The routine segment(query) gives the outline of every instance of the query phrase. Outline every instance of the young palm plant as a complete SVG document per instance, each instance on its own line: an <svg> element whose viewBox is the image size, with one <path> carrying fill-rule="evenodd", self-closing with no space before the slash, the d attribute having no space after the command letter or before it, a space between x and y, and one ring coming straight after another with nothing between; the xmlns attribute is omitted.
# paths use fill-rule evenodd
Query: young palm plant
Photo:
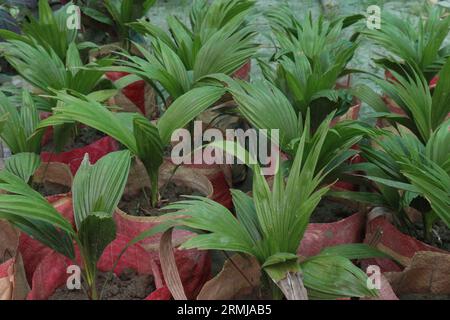
<svg viewBox="0 0 450 320"><path fill-rule="evenodd" d="M424 226L424 238L428 240L432 227L439 218L450 228L450 200L448 192L450 185L450 148L448 142L450 138L450 120L447 120L433 132L427 143L423 143L419 138L405 130L400 130L400 136L387 131L377 136L375 145L361 146L362 156L367 159L366 163L352 165L347 169L366 173L365 178L371 181L376 190L375 193L338 192L333 195L360 201L375 206L383 206L395 213L394 218L397 223L408 231L412 232L407 212L408 208L413 208L422 214Z"/></svg>
<svg viewBox="0 0 450 320"><path fill-rule="evenodd" d="M405 156L398 160L403 173L413 187L418 191L415 191L429 202L429 211L425 211L425 226L426 236L428 235L435 221L440 218L450 229L450 197L449 193L450 187L450 143L450 119L444 123L434 132L424 149L409 147L410 153L413 155L409 157Z"/></svg>
<svg viewBox="0 0 450 320"><path fill-rule="evenodd" d="M331 111L337 111L336 117L346 113L352 104L353 100L346 88L337 88L338 79L357 71L349 69L348 65L358 46L356 34L348 39L343 36L344 28L359 20L359 16L343 18L330 22L326 20L321 16L316 19L312 18L312 13L302 21L298 20L285 8L280 10L268 12L268 17L275 36L274 40L277 52L273 56L270 63L260 62L265 78L274 84L288 97L296 112L301 112L304 118L309 109L312 119L312 127L316 128Z"/></svg>
<svg viewBox="0 0 450 320"><path fill-rule="evenodd" d="M38 129L44 129L49 126L61 125L77 121L106 134L118 141L127 148L143 162L151 182L151 206L156 207L159 201L158 179L160 166L163 162L164 149L170 145L172 135L174 131L187 125L202 112L219 100L225 92L225 88L214 86L196 88L179 97L158 121L156 125L140 114L121 112L113 112L98 102L86 96L72 96L62 92L57 93L57 99L64 103L53 109L54 115L42 121Z"/></svg>
<svg viewBox="0 0 450 320"><path fill-rule="evenodd" d="M383 91L404 113L404 115L390 112L382 98L366 85L361 85L355 88L352 92L363 101L373 108L376 112L374 116L384 118L396 127L401 126L406 127L420 139L424 143L426 143L435 130L444 122L450 112L450 97L448 93L450 90L450 60L448 58L439 74L440 80L435 88L432 92L424 76L416 71L412 71L410 75L402 75L393 70L390 70L397 80L386 80L375 77L372 77L375 83L381 87Z"/></svg>
<svg viewBox="0 0 450 320"><path fill-rule="evenodd" d="M211 35L229 23L234 19L240 20L243 16L248 16L255 4L255 0L232 0L228 1L220 0L215 0L211 2L207 0L194 0L192 6L189 18L191 27L190 30L194 36L198 36L203 44ZM173 21L169 23L175 26Z"/></svg>
<svg viewBox="0 0 450 320"><path fill-rule="evenodd" d="M202 197L191 197L187 200L170 205L167 209L180 211L167 215L175 219L165 227L169 228L179 224L188 228L198 234L181 244L183 249L219 250L232 251L250 255L257 259L266 277L266 284L272 287L275 297L279 297L278 286L289 299L330 299L342 297L353 297L376 296L377 291L368 289L366 283L368 277L349 260L380 254L375 250L363 244L345 245L327 248L317 256L306 258L297 256L297 252L309 221L311 215L321 199L329 191L329 186L323 184L325 177L346 158L341 156L348 151L348 146L341 147L337 153L330 158L330 165L324 169L320 163L320 155L326 146L326 140L332 130L328 127L333 117L329 116L314 135L310 135L309 120L306 121L289 175L284 179L280 169L276 174L272 188L270 188L258 165L252 165L253 173L253 197L238 190L232 190L234 204L236 209L236 216L219 204ZM235 154L246 154L242 147L231 142L218 141L210 145L220 149L239 151ZM252 156L247 154L241 160L245 162Z"/></svg>
<svg viewBox="0 0 450 320"><path fill-rule="evenodd" d="M20 230L76 263L75 244L79 247L83 265L82 272L87 288L88 296L92 299L99 299L96 285L97 263L105 248L116 238L116 227L112 216L121 197L128 177L131 159L129 151L121 151L108 154L94 165L90 165L87 155L74 179L72 189L75 227L59 213L45 198L28 186L26 182L7 169L0 171L0 188L8 193L0 195L0 218L8 221ZM18 164L24 171L28 165L26 159Z"/></svg>
<svg viewBox="0 0 450 320"><path fill-rule="evenodd" d="M413 21L404 16L400 17L384 11L380 29L371 30L367 29L362 33L390 54L375 61L387 70L392 69L404 76L408 73L414 76L411 71L419 72L428 82L440 71L446 60L450 55L450 45L444 45L445 40L450 31L450 16L443 17L444 10L438 6L434 5L429 8L427 17L418 21Z"/></svg>
<svg viewBox="0 0 450 320"><path fill-rule="evenodd" d="M146 15L150 8L155 4L156 0L109 0L103 1L82 0L74 2L81 7L82 13L95 21L111 28L112 29L111 36L118 38L122 48L129 50L130 46L130 35L131 29L129 24Z"/></svg>
<svg viewBox="0 0 450 320"><path fill-rule="evenodd" d="M24 152L40 153L41 147L41 141L42 133L34 134L39 123L39 113L35 104L30 94L25 89L22 94L22 103L20 108L17 107L0 91L0 121L1 125L0 132L0 137L10 150L12 154L16 154Z"/></svg>
<svg viewBox="0 0 450 320"><path fill-rule="evenodd" d="M137 48L143 57L132 56L127 54L123 54L123 59L117 61L119 66L105 68L101 70L132 73L132 81L135 81L135 74L153 85L163 100L167 99L161 89L173 100L179 97L191 89L202 85L202 80L209 75L219 73L231 75L241 67L256 53L257 47L254 42L255 28L244 23L253 2L240 0L228 2L215 0L210 7L198 5L206 1L196 1L193 5L191 16L191 28L174 17L168 17L169 34L160 28L147 21L142 19L130 25L139 33L146 34L151 37L152 47L150 52L136 43ZM213 19L212 14L220 14Z"/></svg>
<svg viewBox="0 0 450 320"><path fill-rule="evenodd" d="M91 95L96 98L103 101L114 95L117 91L110 89L110 82L102 79L103 72L93 69L91 64L85 64L81 50L91 45L75 44L77 30L70 30L67 24L67 5L54 13L46 1L39 1L39 20L30 16L30 22L24 22L23 29L23 35L19 35L5 31L0 31L0 36L8 40L0 45L0 55L4 56L11 66L30 84L39 92L52 95L55 90L73 90L82 94ZM55 128L54 140L57 151L61 149L68 139L76 131L75 126ZM47 99L40 99L39 110L50 112L54 101ZM94 67L111 65L113 60L107 59L99 59Z"/></svg>
<svg viewBox="0 0 450 320"><path fill-rule="evenodd" d="M68 48L71 43L75 42L78 32L77 28L71 29L67 29L68 14L67 10L69 4L54 12L47 0L39 0L38 15L38 19L31 15L24 19L20 27L21 27L22 34L18 34L7 30L0 30L0 38L7 40L14 40L33 45L38 44L47 50L52 49L59 58L63 60L65 59Z"/></svg>
<svg viewBox="0 0 450 320"><path fill-rule="evenodd" d="M5 30L0 30L0 35L6 42L0 44L0 53L23 78L39 90L48 94L52 94L54 90L74 90L83 94L89 94L97 89L105 87L101 85L102 72L92 69L90 64L86 64L81 51L94 45L90 43L77 43L77 29L71 29L68 25L68 7L70 3L54 12L47 1L39 0L39 19L30 16L22 25L22 34L19 35ZM112 61L108 59L101 59L96 63L101 66L111 65Z"/></svg>
<svg viewBox="0 0 450 320"><path fill-rule="evenodd" d="M5 43L0 43L0 52L21 76L32 85L41 91L47 94L51 94L56 90L72 90L84 94L89 94L102 87L101 83L103 72L93 68L91 64L84 64L78 48L75 43L71 43L68 47L65 59L60 59L56 53L52 48L46 49L36 42L31 45L21 41L11 40ZM106 66L112 64L112 60L106 58L97 60L95 66ZM111 90L110 95L114 94Z"/></svg>
<svg viewBox="0 0 450 320"><path fill-rule="evenodd" d="M255 129L274 129L279 130L279 146L282 152L287 156L288 160L284 162L285 169L289 169L297 152L299 142L305 129L304 119L310 118L308 110L304 118L301 113L297 111L282 91L269 82L265 81L258 81L251 83L217 76L216 78L227 84L227 89L232 95L238 106L238 111ZM318 171L322 170L329 165L334 157L338 154L346 159L350 159L358 153L358 151L349 149L354 145L358 143L363 137L372 133L372 129L367 125L358 121L344 121L336 124L333 129L327 132L327 139L322 147L317 168ZM328 176L330 182L336 179L342 168L346 166L345 162L342 166L336 167L333 173ZM334 117L335 112L331 112L325 119L327 119L330 115ZM344 148L346 152L340 153L340 148ZM309 125L308 130L314 131Z"/></svg>

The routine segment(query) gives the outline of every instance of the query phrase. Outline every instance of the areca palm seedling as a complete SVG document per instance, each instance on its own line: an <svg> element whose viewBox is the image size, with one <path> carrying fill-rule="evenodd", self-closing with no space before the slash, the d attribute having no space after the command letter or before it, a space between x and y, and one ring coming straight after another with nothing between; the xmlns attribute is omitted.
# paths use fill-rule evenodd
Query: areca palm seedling
<svg viewBox="0 0 450 320"><path fill-rule="evenodd" d="M118 39L122 47L128 50L130 46L129 40L131 29L129 24L146 15L147 13L157 0L109 0L103 1L81 0L74 2L80 6L82 13L96 22L108 27L108 33L113 37Z"/></svg>
<svg viewBox="0 0 450 320"><path fill-rule="evenodd" d="M55 12L52 11L47 1L39 1L39 20L32 18L29 23L24 22L23 35L18 35L6 32L0 33L8 41L0 44L0 53L21 76L39 92L52 95L55 90L72 90L88 95L90 94L103 101L115 94L116 90L110 89L111 84L106 79L102 79L103 72L93 69L90 64L85 64L85 60L81 52L85 45L76 43L76 31L69 28L67 24L67 10L66 6ZM74 126L60 127L54 129L54 142L58 152L66 142L76 131ZM39 110L50 112L54 101L47 99L40 99ZM97 60L95 67L111 65L112 60L106 58Z"/></svg>
<svg viewBox="0 0 450 320"><path fill-rule="evenodd" d="M85 64L85 59L80 51L90 47L94 44L84 43L77 43L77 29L68 27L68 4L53 13L48 1L41 1L39 3L39 19L29 16L29 22L24 21L22 27L22 34L19 35L5 30L0 30L0 36L7 41L0 44L0 53L25 80L42 92L52 94L53 90L74 90L83 94L89 94L97 89L103 88L107 85L101 85L102 72L92 69L89 64ZM97 64L105 67L113 62L108 59L100 59Z"/></svg>
<svg viewBox="0 0 450 320"><path fill-rule="evenodd" d="M425 238L427 238L435 221L441 219L450 229L450 198L449 194L450 186L450 151L448 142L450 139L450 123L448 120L435 132L425 147L424 155L415 150L416 152L411 159L404 157L399 161L403 173L408 179L413 188L419 194L429 202L430 210L424 214Z"/></svg>
<svg viewBox="0 0 450 320"><path fill-rule="evenodd" d="M274 31L289 34L298 38L299 33L303 32L304 23L298 19L292 9L286 5L277 6L269 9L265 14L265 15ZM363 14L355 14L330 20L331 27L335 27L342 22L342 26L340 28L344 28L350 27L364 18ZM328 26L315 31L323 32L325 34L329 33ZM310 44L309 47L314 47L319 50L326 49L314 44ZM358 33L355 33L348 39L353 40L358 36ZM320 13L318 20L323 20L325 17ZM323 21L320 21L318 25L321 28ZM311 16L313 12L309 11L309 16Z"/></svg>
<svg viewBox="0 0 450 320"><path fill-rule="evenodd" d="M7 96L0 92L0 121L1 125L0 132L0 137L10 150L12 154L16 154L24 152L40 153L41 147L41 141L42 133L35 134L35 132L39 122L39 112L30 94L24 90L22 96L21 107L16 107Z"/></svg>
<svg viewBox="0 0 450 320"><path fill-rule="evenodd" d="M388 80L372 77L375 83L380 86L387 96L403 111L404 115L393 113L389 110L383 100L372 89L365 85L359 85L352 92L376 111L375 116L386 119L396 127L401 126L406 127L420 139L424 143L426 143L435 130L444 122L450 112L450 97L448 93L450 90L450 60L448 58L439 74L440 80L433 92L430 88L424 76L413 70L411 75L402 75L393 70L390 70L397 80Z"/></svg>
<svg viewBox="0 0 450 320"><path fill-rule="evenodd" d="M65 59L69 45L75 41L77 37L78 31L76 28L71 29L67 28L67 23L69 15L67 10L69 4L54 12L47 0L39 0L38 13L38 18L36 18L30 14L27 18L23 20L20 26L22 34L18 34L14 32L5 29L0 31L0 38L7 40L14 40L23 42L31 45L38 44L47 49L52 49L59 58L63 60Z"/></svg>
<svg viewBox="0 0 450 320"><path fill-rule="evenodd" d="M238 190L232 190L233 200L236 210L236 216L221 205L206 198L192 196L188 199L168 206L167 209L175 209L179 211L167 215L174 219L164 227L169 228L181 224L197 234L182 244L181 248L189 249L234 251L256 257L265 275L266 285L272 287L274 296L279 298L279 286L288 299L305 299L309 297L315 299L331 299L341 297L377 296L377 291L368 289L366 284L367 276L349 260L380 254L369 246L363 245L346 245L327 248L317 256L306 258L296 256L311 215L321 199L329 191L329 186L324 185L324 178L343 160L342 155L349 149L344 147L331 157L330 166L323 169L320 164L320 154L326 146L326 141L330 131L330 115L312 136L309 131L309 121L306 120L290 173L285 180L279 169L270 188L258 164L252 165L253 173L253 197ZM241 161L248 161L251 156L232 142L217 141L210 145L227 150L239 150L235 154L245 155Z"/></svg>
<svg viewBox="0 0 450 320"><path fill-rule="evenodd" d="M162 99L166 100L167 96L171 99L176 99L193 88L201 86L204 78L209 75L219 73L231 75L241 67L256 53L257 47L254 42L255 28L244 23L253 2L241 0L228 1L216 0L209 8L204 1L195 1L192 8L190 27L174 17L168 17L169 34L160 28L142 19L130 25L140 33L149 35L152 43L150 51L136 44L143 58L126 54L122 54L124 59L117 61L119 66L104 68L102 70L132 73L131 80L135 81L135 74L153 85Z"/></svg>
<svg viewBox="0 0 450 320"><path fill-rule="evenodd" d="M269 82L265 81L258 81L253 83L249 83L238 80L233 80L229 78L218 77L218 79L224 81L228 85L227 89L232 95L238 106L238 111L251 125L257 129L274 129L279 130L279 146L282 152L287 156L288 160L284 162L285 168L289 169L297 152L298 144L305 129L304 119L309 118L309 110L304 118L302 113L298 112L281 90ZM371 134L372 130L368 125L358 121L344 121L336 124L333 128L333 130L327 131L327 137L325 142L321 149L317 171L322 170L332 163L332 159L338 154L346 159L350 159L359 152L349 148L358 143L366 135ZM339 175L342 168L340 166L335 168L334 173L330 180L334 180ZM330 115L335 116L333 111L325 118L327 119ZM309 125L308 130L312 130L311 134L314 132ZM345 152L340 151L345 148ZM347 166L344 163L342 167Z"/></svg>
<svg viewBox="0 0 450 320"><path fill-rule="evenodd" d="M215 32L224 27L234 19L240 20L245 16L247 16L252 13L252 9L255 4L255 0L233 0L229 1L219 0L215 0L211 2L207 0L194 0L192 6L189 18L191 28L189 29L195 37L199 37L202 43L206 41ZM246 24L246 21L241 21L242 26Z"/></svg>
<svg viewBox="0 0 450 320"><path fill-rule="evenodd" d="M75 227L59 213L45 198L28 186L26 182L8 170L0 171L1 189L8 193L0 195L0 218L8 221L20 230L76 263L75 243L79 248L83 265L82 272L87 288L88 296L92 299L99 299L96 285L97 263L105 248L116 238L116 227L112 216L125 188L131 161L130 153L126 150L107 154L94 165L90 164L87 156L84 160L74 179L72 189ZM22 167L26 166L26 162L22 162Z"/></svg>
<svg viewBox="0 0 450 320"><path fill-rule="evenodd" d="M444 10L438 6L434 5L429 8L427 17L418 21L413 21L407 17L400 17L388 12L383 12L383 17L380 28L372 30L367 29L363 31L366 36L389 53L384 55L381 59L375 60L387 70L392 69L404 76L409 72L413 77L412 71L420 72L423 77L429 82L441 69L446 60L450 55L450 45L445 45L444 42L450 31L450 16L443 16Z"/></svg>
<svg viewBox="0 0 450 320"><path fill-rule="evenodd" d="M450 121L447 120L433 132L426 144L406 130L400 130L400 136L389 132L384 133L385 137L378 136L374 146L362 146L362 155L368 162L354 165L348 169L365 172L366 178L372 182L376 188L376 193L359 193L351 192L335 193L335 196L341 196L373 205L386 207L395 213L394 218L397 223L408 231L413 233L407 213L408 208L413 208L422 213L424 229L424 238L428 239L434 223L440 218L448 226L450 226L450 200L448 191L450 190L450 146L448 142L450 138Z"/></svg>
<svg viewBox="0 0 450 320"><path fill-rule="evenodd" d="M347 88L337 87L338 79L357 71L347 68L358 46L357 34L347 39L343 34L344 28L359 20L360 16L354 16L343 18L330 22L326 20L321 16L316 19L312 17L312 13L302 21L296 19L292 13L285 8L276 11L272 11L267 14L275 37L276 52L269 63L262 61L260 62L265 78L272 82L288 97L296 112L301 112L304 118L309 108L312 119L312 127L316 128L331 111L337 111L336 116L344 115L353 104L353 98L349 93Z"/></svg>
<svg viewBox="0 0 450 320"><path fill-rule="evenodd" d="M214 103L225 93L225 88L217 86L206 86L193 89L175 100L171 106L158 121L156 125L140 114L121 112L113 112L98 102L86 96L72 96L60 91L56 96L63 104L53 109L54 115L45 120L40 124L39 129L44 129L48 126L61 125L77 121L106 134L118 141L127 148L143 162L151 182L151 205L157 208L159 200L159 191L158 187L159 169L163 162L164 149L170 145L172 133L179 128L183 128Z"/></svg>
<svg viewBox="0 0 450 320"><path fill-rule="evenodd" d="M110 84L108 80L102 79L103 72L92 68L90 64L85 65L83 62L76 44L72 42L69 46L65 60L61 60L53 49L47 49L37 44L31 45L21 41L11 40L5 43L0 43L0 54L4 55L8 61L22 77L32 85L42 92L52 96L55 90L61 90L66 89L88 95L101 101L106 100L117 93L117 89L110 89ZM57 151L61 150L69 138L73 136L76 131L76 125L70 126L56 127L54 131L54 142ZM50 112L54 105L54 101L50 99L42 99L40 105L40 110ZM95 69L100 65L110 65L112 60L106 58L98 60L95 64Z"/></svg>
<svg viewBox="0 0 450 320"><path fill-rule="evenodd" d="M31 44L15 40L11 40L5 43L0 43L0 52L23 78L42 92L52 94L54 90L73 90L85 94L89 94L94 91L106 88L102 83L103 72L92 68L92 64L85 64L75 43L71 43L68 47L65 58L61 60L52 48L46 49L35 42ZM112 60L104 58L97 61L95 66L102 65L104 66L112 64ZM111 90L110 95L114 95ZM109 92L105 90L103 93Z"/></svg>

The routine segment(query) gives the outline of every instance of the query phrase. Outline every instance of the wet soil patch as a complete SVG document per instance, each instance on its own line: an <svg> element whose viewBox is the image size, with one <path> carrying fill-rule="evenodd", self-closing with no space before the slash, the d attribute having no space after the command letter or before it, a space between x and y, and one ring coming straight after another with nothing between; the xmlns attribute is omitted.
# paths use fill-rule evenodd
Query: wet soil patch
<svg viewBox="0 0 450 320"><path fill-rule="evenodd" d="M102 294L102 300L143 300L155 290L153 277L149 275L138 275L134 270L125 270L120 276L112 275L109 273L99 273L97 279L97 288L100 295L105 282L107 282ZM63 287L57 289L55 293L48 300L89 300L84 290L68 290L65 284Z"/></svg>

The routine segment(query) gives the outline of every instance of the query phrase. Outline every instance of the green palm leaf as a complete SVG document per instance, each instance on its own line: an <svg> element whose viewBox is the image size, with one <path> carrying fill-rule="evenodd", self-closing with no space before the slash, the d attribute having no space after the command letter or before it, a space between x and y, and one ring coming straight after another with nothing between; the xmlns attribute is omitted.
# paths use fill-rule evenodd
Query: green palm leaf
<svg viewBox="0 0 450 320"><path fill-rule="evenodd" d="M19 153L12 156L6 159L5 164L5 169L17 176L23 179L27 184L31 177L41 164L40 156L36 154L32 153Z"/></svg>
<svg viewBox="0 0 450 320"><path fill-rule="evenodd" d="M68 8L71 4L70 3L53 12L47 0L39 0L38 11L39 16L38 19L31 15L23 22L21 27L23 35L14 34L5 30L0 30L0 37L8 41L15 40L31 45L38 45L43 47L48 50L54 51L60 59L64 59L69 45L75 41L77 36L77 30L75 29L70 30L67 28L68 14Z"/></svg>
<svg viewBox="0 0 450 320"><path fill-rule="evenodd" d="M0 171L0 189L10 193L0 195L0 219L6 219L21 230L55 250L74 260L75 256L72 240L74 231L69 221L64 218L39 193L35 191L21 178L6 170Z"/></svg>
<svg viewBox="0 0 450 320"><path fill-rule="evenodd" d="M73 201L75 222L78 229L80 229L84 220L91 214L95 212L101 212L110 217L111 217L117 206L122 196L127 181L131 163L130 151L126 150L111 153L101 158L96 164L92 165L89 162L89 157L86 155L73 181Z"/></svg>
<svg viewBox="0 0 450 320"><path fill-rule="evenodd" d="M308 289L309 296L314 299L333 299L345 297L377 297L376 290L370 290L367 286L367 277L364 272L351 263L351 261L341 256L329 255L319 255L305 261L301 265L303 272L305 285Z"/></svg>
<svg viewBox="0 0 450 320"><path fill-rule="evenodd" d="M7 97L0 91L0 116L4 119L3 124L3 130L0 131L0 137L11 150L13 154L24 152L40 152L40 139L43 134L38 134L34 135L39 121L39 114L36 105L28 92L24 90L22 93L21 107L17 107L12 103L11 99Z"/></svg>

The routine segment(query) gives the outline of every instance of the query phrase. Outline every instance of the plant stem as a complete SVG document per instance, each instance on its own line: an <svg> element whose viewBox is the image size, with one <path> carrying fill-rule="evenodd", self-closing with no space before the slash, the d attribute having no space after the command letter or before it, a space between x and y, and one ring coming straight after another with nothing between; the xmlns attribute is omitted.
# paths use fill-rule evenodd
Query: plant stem
<svg viewBox="0 0 450 320"><path fill-rule="evenodd" d="M159 172L160 166L157 168L152 168L152 167L148 162L144 161L143 160L143 164L148 177L150 180L150 187L151 191L150 204L151 208L156 208L158 207L159 199Z"/></svg>
<svg viewBox="0 0 450 320"><path fill-rule="evenodd" d="M433 227L434 224L437 218L437 217L432 210L428 212L422 214L424 233L424 237L425 241L431 241L432 238L431 235Z"/></svg>
<svg viewBox="0 0 450 320"><path fill-rule="evenodd" d="M158 174L157 174L149 176L151 177L151 204L152 208L156 208L158 204L159 198L158 178Z"/></svg>
<svg viewBox="0 0 450 320"><path fill-rule="evenodd" d="M122 41L122 48L127 51L126 52L130 53L131 49L131 45L130 41L126 36Z"/></svg>
<svg viewBox="0 0 450 320"><path fill-rule="evenodd" d="M90 297L88 297L92 300L98 300L98 294L96 284L96 279L97 273L96 264L93 264L93 265L86 261L84 261L84 267L86 276L86 280L89 292ZM84 252L82 248L80 248L80 252L82 253ZM87 256L83 254L83 258Z"/></svg>
<svg viewBox="0 0 450 320"><path fill-rule="evenodd" d="M273 282L270 285L273 299L276 300L282 300L284 296L279 287Z"/></svg>
<svg viewBox="0 0 450 320"><path fill-rule="evenodd" d="M94 300L99 300L98 298L98 294L95 282L95 280L93 284L91 287L91 299Z"/></svg>
<svg viewBox="0 0 450 320"><path fill-rule="evenodd" d="M169 184L172 180L177 170L181 165L176 165L174 169L173 169L169 178L162 188L161 189L161 194L164 194Z"/></svg>
<svg viewBox="0 0 450 320"><path fill-rule="evenodd" d="M429 242L430 238L430 231L429 224L426 217L426 214L422 214L423 228L423 235L425 242Z"/></svg>

